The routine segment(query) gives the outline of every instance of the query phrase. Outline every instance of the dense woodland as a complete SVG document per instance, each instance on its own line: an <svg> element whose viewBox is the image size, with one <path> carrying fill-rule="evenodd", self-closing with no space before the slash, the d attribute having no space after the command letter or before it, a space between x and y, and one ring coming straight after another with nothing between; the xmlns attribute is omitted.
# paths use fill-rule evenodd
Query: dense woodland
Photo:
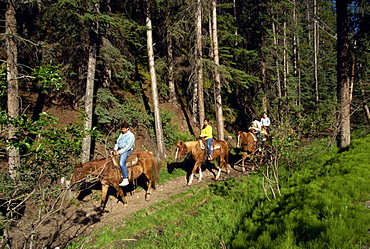
<svg viewBox="0 0 370 249"><path fill-rule="evenodd" d="M5 0L0 2L1 19L0 74L1 147L2 167L0 191L5 199L24 200L31 194L46 199L57 196L56 192L41 193L45 186L56 186L61 177L69 175L78 157L83 163L93 158L95 145L99 143L112 146L119 126L124 119L135 129L146 135L147 141L157 145L155 149L161 158L166 158L175 141L194 138L204 118L209 118L215 125L215 136L222 140L239 130L247 130L249 122L267 112L277 135L290 132L292 126L298 126L301 136L319 137L324 134L336 138L338 147L345 149L351 144L351 127L370 125L369 98L370 94L370 3L364 0L349 1L301 0L257 1L253 0L231 1L111 1L107 0L95 1L63 0L41 1ZM62 126L57 119L42 110L55 105L81 112L74 123ZM181 129L171 120L178 114L162 107L165 102L181 108L189 129ZM32 102L25 101L29 95L38 97Z"/></svg>

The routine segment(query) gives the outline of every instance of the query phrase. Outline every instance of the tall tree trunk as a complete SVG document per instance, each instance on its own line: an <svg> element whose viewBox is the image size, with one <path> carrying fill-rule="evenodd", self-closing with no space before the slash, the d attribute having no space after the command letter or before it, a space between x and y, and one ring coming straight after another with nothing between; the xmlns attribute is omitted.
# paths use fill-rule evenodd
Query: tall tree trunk
<svg viewBox="0 0 370 249"><path fill-rule="evenodd" d="M287 71L289 71L287 59L287 40L286 27L287 29L286 21L284 21L283 24L283 89L284 97L287 97L288 94L287 89L287 76L289 72ZM284 12L284 17L286 14L286 12ZM286 99L285 101L287 101Z"/></svg>
<svg viewBox="0 0 370 249"><path fill-rule="evenodd" d="M146 18L146 24L148 28L146 33L147 35L147 41L148 59L150 75L152 91L153 103L153 107L154 111L156 139L158 147L158 156L161 158L165 158L165 149L164 138L161 119L160 112L158 97L157 83L156 76L154 60L154 56L152 36L152 25L151 20L149 16L149 3L146 11L148 11L148 15Z"/></svg>
<svg viewBox="0 0 370 249"><path fill-rule="evenodd" d="M86 135L83 140L82 145L82 153L81 162L84 163L90 161L91 147L91 136L88 132L92 130L93 107L93 103L94 83L95 79L96 57L96 44L91 44L89 49L89 53L87 77L86 85L85 102L85 115L86 113L85 122L85 127Z"/></svg>
<svg viewBox="0 0 370 249"><path fill-rule="evenodd" d="M263 112L268 112L267 107L268 103L267 102L267 85L266 68L266 64L264 60L262 60L261 63L261 69L262 87L262 92L263 90L262 97L262 108Z"/></svg>
<svg viewBox="0 0 370 249"><path fill-rule="evenodd" d="M339 131L337 138L339 148L345 148L349 146L351 141L350 136L350 92L350 64L348 33L349 35L348 15L347 8L348 4L348 0L344 0L340 1L336 1L337 17L337 35L338 33L337 48L337 93L339 105L339 115L338 119Z"/></svg>
<svg viewBox="0 0 370 249"><path fill-rule="evenodd" d="M297 80L297 82L298 84L296 88L297 88L298 97L296 101L296 105L300 107L301 105L301 86L300 69L298 64L299 58L299 53L298 49L299 45L299 37L298 33L294 32L293 37L293 64L294 76ZM296 6L296 0L294 0L293 17L295 27L298 27L297 13L295 12L297 11Z"/></svg>
<svg viewBox="0 0 370 249"><path fill-rule="evenodd" d="M236 0L233 0L233 14L235 19L234 24L234 25L236 28L234 34L236 37L238 34L237 23L237 19L236 4ZM238 46L238 42L236 40L234 44L235 47Z"/></svg>
<svg viewBox="0 0 370 249"><path fill-rule="evenodd" d="M369 126L370 124L370 111L368 106L366 102L367 100L365 94L365 90L363 89L365 89L363 85L362 81L360 81L360 89L363 103L363 107L365 112L366 119Z"/></svg>
<svg viewBox="0 0 370 249"><path fill-rule="evenodd" d="M197 123L199 128L201 128L203 121L205 117L204 96L203 83L203 71L202 58L203 54L202 53L202 0L197 0L196 21L196 69L198 92L199 119Z"/></svg>
<svg viewBox="0 0 370 249"><path fill-rule="evenodd" d="M175 90L174 77L174 70L173 51L173 46L172 37L171 33L168 27L167 36L167 44L168 64L168 70L169 98L170 103L177 105L178 103L177 95Z"/></svg>
<svg viewBox="0 0 370 249"><path fill-rule="evenodd" d="M219 50L218 43L217 20L217 5L216 0L212 0L212 32L214 63L215 63L214 78L215 76L214 89L215 106L216 112L217 127L218 135L218 139L223 140L225 139L224 132L223 110L222 109L221 87L221 83L219 67L220 63L219 62Z"/></svg>
<svg viewBox="0 0 370 249"><path fill-rule="evenodd" d="M319 98L319 94L318 75L318 25L316 17L317 13L317 4L316 0L314 0L313 6L314 22L313 38L314 44L314 71L315 89L315 95L316 103L318 106Z"/></svg>
<svg viewBox="0 0 370 249"><path fill-rule="evenodd" d="M275 22L274 24L274 20L272 23L272 27L274 44L275 56L274 54L275 59L276 69L276 80L277 84L276 84L278 99L279 97L278 104L278 119L281 120L282 103L281 102L282 95L281 80L280 73L279 54L278 47L277 32Z"/></svg>
<svg viewBox="0 0 370 249"><path fill-rule="evenodd" d="M5 15L5 32L7 60L7 98L8 112L9 116L15 118L19 116L18 76L17 61L18 52L16 42L15 42L17 22L15 16L15 9L13 5L14 1L9 1L7 4L7 9ZM14 180L17 176L16 170L20 165L20 155L18 150L12 145L9 150L8 157L8 168L10 176ZM16 138L16 128L10 124L9 128L8 139L12 140Z"/></svg>
<svg viewBox="0 0 370 249"><path fill-rule="evenodd" d="M85 100L85 130L86 134L82 142L82 151L81 162L84 163L90 161L91 147L91 135L88 133L92 130L93 108L93 104L94 86L95 80L96 62L97 48L99 43L98 32L98 23L94 23L91 29L90 34L90 40L88 60L87 75L86 85ZM95 3L94 8L94 12L99 12L100 7L98 3Z"/></svg>

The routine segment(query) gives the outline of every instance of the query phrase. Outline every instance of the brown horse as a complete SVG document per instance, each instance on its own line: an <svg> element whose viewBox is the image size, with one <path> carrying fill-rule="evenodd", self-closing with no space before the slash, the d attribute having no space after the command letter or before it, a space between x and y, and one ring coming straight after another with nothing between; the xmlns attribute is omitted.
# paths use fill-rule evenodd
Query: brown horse
<svg viewBox="0 0 370 249"><path fill-rule="evenodd" d="M114 157L110 158L87 162L83 164L80 163L74 170L71 181L71 187L76 186L77 183L89 181L93 177L96 181L100 181L102 186L102 194L100 207L100 211L103 212L107 201L108 188L111 186L115 188L117 192L117 196L124 205L127 205L124 193L119 185L123 178L121 170L118 164L118 158ZM129 174L129 181L132 182L142 175L144 175L147 186L145 198L149 202L152 188L155 188L155 182L159 182L160 163L159 158L149 151L140 151L131 153L128 158L126 164Z"/></svg>
<svg viewBox="0 0 370 249"><path fill-rule="evenodd" d="M241 160L242 162L242 171L245 172L245 159L248 157L252 159L256 154L263 154L263 152L261 153L260 152L258 144L259 143L257 135L255 133L251 132L238 131L237 140L237 148L242 148L243 152L244 152ZM261 131L261 135L263 139L263 143L264 143L261 149L263 149L267 146L266 143L269 139L266 129L262 129ZM256 170L255 169L255 165L253 162L252 171Z"/></svg>
<svg viewBox="0 0 370 249"><path fill-rule="evenodd" d="M191 185L193 180L194 175L197 169L199 172L199 177L198 181L202 181L202 174L201 165L206 159L205 154L205 150L207 150L207 146L203 142L201 139L196 141L192 141L182 142L180 140L177 144L175 159L178 161L185 155L190 153L195 162L190 176L187 185ZM218 180L222 169L223 167L229 175L230 171L228 167L228 163L229 151L228 145L225 141L219 140L214 140L211 146L213 153L213 160L219 158L219 169L217 174L214 180Z"/></svg>

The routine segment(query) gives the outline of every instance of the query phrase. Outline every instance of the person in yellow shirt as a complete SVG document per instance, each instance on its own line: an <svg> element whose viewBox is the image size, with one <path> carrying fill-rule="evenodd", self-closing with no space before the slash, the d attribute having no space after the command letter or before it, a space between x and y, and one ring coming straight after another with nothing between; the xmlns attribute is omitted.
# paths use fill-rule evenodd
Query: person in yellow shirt
<svg viewBox="0 0 370 249"><path fill-rule="evenodd" d="M205 117L203 127L201 131L200 137L205 139L205 140L207 144L208 153L209 155L208 160L212 160L213 159L212 154L211 145L213 138L212 130L212 126L209 124L209 120L206 118Z"/></svg>

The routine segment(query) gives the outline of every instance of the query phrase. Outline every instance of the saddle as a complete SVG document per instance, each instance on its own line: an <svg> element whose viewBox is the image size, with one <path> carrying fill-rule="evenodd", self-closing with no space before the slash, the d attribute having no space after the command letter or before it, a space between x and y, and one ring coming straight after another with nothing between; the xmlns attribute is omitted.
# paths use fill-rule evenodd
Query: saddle
<svg viewBox="0 0 370 249"><path fill-rule="evenodd" d="M128 166L132 167L138 165L138 157L136 155L132 154L130 154L127 159L126 163L126 167L130 167Z"/></svg>
<svg viewBox="0 0 370 249"><path fill-rule="evenodd" d="M126 162L126 167L132 167L138 165L138 157L136 155L130 154L127 159ZM116 158L116 157L112 157L113 162L114 166L118 167L119 169L120 167L118 162Z"/></svg>
<svg viewBox="0 0 370 249"><path fill-rule="evenodd" d="M221 148L221 146L214 140L212 140L211 146L211 150L213 150ZM200 139L199 142L200 147L202 150L207 149L207 147L205 143L203 142L204 141Z"/></svg>
<svg viewBox="0 0 370 249"><path fill-rule="evenodd" d="M142 168L140 167L136 168L139 170L134 169L134 167L139 165L139 160L137 156L133 154L130 154L127 159L126 164L126 165L128 172L129 178L127 179L131 182L143 173ZM117 161L115 157L112 157L114 165L119 169L120 169L119 163Z"/></svg>

